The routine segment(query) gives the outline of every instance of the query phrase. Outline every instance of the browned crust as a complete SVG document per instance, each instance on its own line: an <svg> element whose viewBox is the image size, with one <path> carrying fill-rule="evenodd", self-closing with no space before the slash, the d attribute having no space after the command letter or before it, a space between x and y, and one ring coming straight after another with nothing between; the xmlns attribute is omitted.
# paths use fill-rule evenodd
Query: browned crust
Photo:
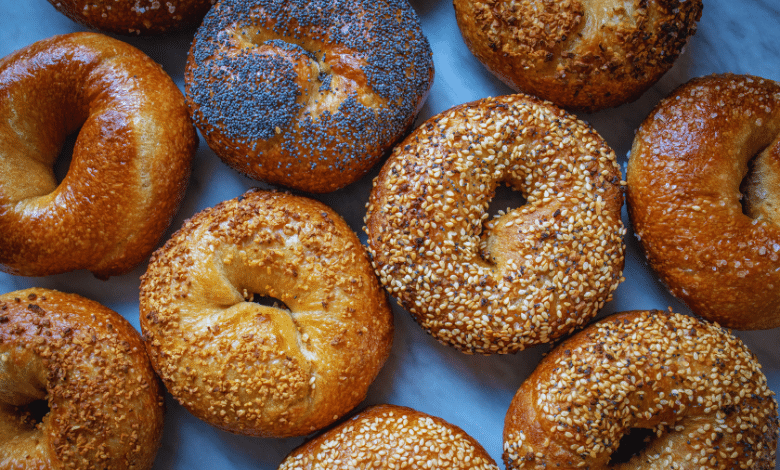
<svg viewBox="0 0 780 470"><path fill-rule="evenodd" d="M504 431L504 460L508 469L578 469L710 468L775 469L778 435L778 408L774 397L755 357L740 340L726 330L702 320L673 313L654 311L635 311L617 314L603 319L562 343L546 356L518 390L507 413ZM643 451L624 464L610 464L610 456L618 447L622 436L633 428L653 429L655 436Z"/></svg>
<svg viewBox="0 0 780 470"><path fill-rule="evenodd" d="M624 258L621 179L614 153L593 129L557 107L525 94L485 99L461 105L430 118L397 147L374 182L365 220L372 260L382 283L431 335L442 342L468 353L509 353L562 336L595 316L621 281ZM488 203L500 183L506 183L522 193L528 203L488 221Z"/></svg>
<svg viewBox="0 0 780 470"><path fill-rule="evenodd" d="M368 261L365 250L344 220L327 206L306 198L277 192L251 191L239 198L224 202L193 217L154 255L142 280L140 305L141 325L152 362L171 394L193 414L215 426L236 433L263 436L306 435L337 420L361 401L389 354L393 329L391 309ZM252 303L254 294L280 299L290 311Z"/></svg>
<svg viewBox="0 0 780 470"><path fill-rule="evenodd" d="M182 29L197 23L213 4L214 0L136 0L132 1L98 0L48 0L54 7L69 18L85 26L103 31L127 35L153 35Z"/></svg>
<svg viewBox="0 0 780 470"><path fill-rule="evenodd" d="M548 99L565 108L590 112L635 100L668 70L679 55L689 36L693 35L702 10L702 0L636 0L629 2L606 0L526 0L511 2L492 0L454 0L457 20L467 46L486 67L511 88Z"/></svg>
<svg viewBox="0 0 780 470"><path fill-rule="evenodd" d="M441 419L409 408L395 405L377 405L369 408L332 429L325 432L292 451L281 465L278 470L352 469L361 468L430 468L460 470L498 470L498 466L480 444L460 428Z"/></svg>
<svg viewBox="0 0 780 470"><path fill-rule="evenodd" d="M161 387L151 367L139 335L125 319L106 307L77 295L37 288L0 295L0 434L0 469L27 468L142 470L151 468L159 445L162 431L164 406ZM27 420L17 407L33 401L46 399L51 410L37 426Z"/></svg>
<svg viewBox="0 0 780 470"><path fill-rule="evenodd" d="M780 84L756 77L732 75L717 75L693 80L681 87L660 103L642 124L636 135L628 165L628 198L631 221L650 263L673 294L682 300L697 314L733 329L768 329L780 326L780 222L778 181L780 176ZM747 173L750 160L759 153L756 162L755 180L747 193L750 216L743 214L740 184Z"/></svg>
<svg viewBox="0 0 780 470"><path fill-rule="evenodd" d="M100 277L123 274L148 257L172 219L185 192L197 138L180 91L162 68L134 47L98 33L73 33L40 41L0 60L0 191L0 269L16 275L40 276L87 268ZM56 182L52 168L66 135L79 129L69 172L61 183Z"/></svg>

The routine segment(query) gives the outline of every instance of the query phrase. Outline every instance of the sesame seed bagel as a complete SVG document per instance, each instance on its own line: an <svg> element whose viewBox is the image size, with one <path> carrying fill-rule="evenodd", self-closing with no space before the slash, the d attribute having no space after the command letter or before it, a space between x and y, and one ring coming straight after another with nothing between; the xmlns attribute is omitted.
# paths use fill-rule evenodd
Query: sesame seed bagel
<svg viewBox="0 0 780 470"><path fill-rule="evenodd" d="M103 35L92 33L74 33L41 40L0 60L0 270L17 275L42 276L86 268L101 278L126 273L149 256L173 218L184 195L197 142L197 135L189 118L181 92L160 66L134 47ZM59 182L53 169L66 136L78 132L67 175Z"/></svg>
<svg viewBox="0 0 780 470"><path fill-rule="evenodd" d="M406 0L382 0L289 2L278 0L222 0L210 11L196 35L189 54L185 75L187 100L194 119L209 146L232 168L252 178L309 192L324 193L341 188L363 176L410 127L432 84L434 71L430 46L422 31L418 17Z"/></svg>
<svg viewBox="0 0 780 470"><path fill-rule="evenodd" d="M407 468L411 469L488 470L498 470L498 466L477 441L457 427L439 418L405 407L393 405L378 405L369 408L345 422L309 441L291 452L281 465L278 470L337 470L378 468L385 469Z"/></svg>
<svg viewBox="0 0 780 470"><path fill-rule="evenodd" d="M556 347L523 383L514 398L506 416L504 432L504 460L508 469L695 469L774 469L778 436L778 411L777 404L755 357L740 340L721 327L689 316L659 311L634 311L617 314L601 320ZM632 430L647 430L648 440L634 455L624 450L621 439Z"/></svg>
<svg viewBox="0 0 780 470"><path fill-rule="evenodd" d="M213 0L135 0L131 1L87 0L48 0L56 9L71 19L88 27L108 32L129 35L152 35L181 29L196 24L210 8Z"/></svg>
<svg viewBox="0 0 780 470"><path fill-rule="evenodd" d="M164 405L161 387L152 369L139 334L122 316L98 303L77 295L39 288L34 288L0 295L0 469L52 470L57 469L150 470L161 441Z"/></svg>
<svg viewBox="0 0 780 470"><path fill-rule="evenodd" d="M695 30L702 11L702 0L637 0L629 1L607 0L528 0L507 2L495 0L454 0L457 22L467 46L488 69L511 88L547 99L565 108L591 112L635 100L670 68Z"/></svg>
<svg viewBox="0 0 780 470"><path fill-rule="evenodd" d="M331 423L359 404L389 354L393 333L392 312L372 270L364 248L344 220L324 204L302 197L276 192L252 191L193 216L153 257L142 279L140 305L141 325L152 362L171 394L196 416L221 429L241 434L272 437L306 435Z"/></svg>
<svg viewBox="0 0 780 470"><path fill-rule="evenodd" d="M641 125L634 140L627 171L629 211L634 229L651 265L673 294L685 302L694 313L727 327L738 329L768 329L780 326L780 84L756 77L726 74L695 79L679 88L659 104Z"/></svg>
<svg viewBox="0 0 780 470"><path fill-rule="evenodd" d="M365 220L369 248L381 282L431 335L440 341L468 353L509 353L562 336L595 316L621 281L624 258L621 176L613 151L591 127L551 104L524 94L485 99L457 106L428 120L398 146L375 180ZM520 192L528 203L490 220L487 209L497 186L503 182Z"/></svg>

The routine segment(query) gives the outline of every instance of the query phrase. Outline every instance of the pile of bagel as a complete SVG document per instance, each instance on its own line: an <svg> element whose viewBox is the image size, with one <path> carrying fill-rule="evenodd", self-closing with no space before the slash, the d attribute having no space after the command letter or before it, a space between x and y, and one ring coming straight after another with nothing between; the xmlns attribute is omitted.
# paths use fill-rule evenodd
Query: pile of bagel
<svg viewBox="0 0 780 470"><path fill-rule="evenodd" d="M405 0L370 1L190 0L118 2L51 0L52 7L78 24L78 31L33 41L0 59L0 267L4 291L0 293L0 470L86 468L147 470L171 466L166 407L210 430L283 442L285 458L270 464L282 469L384 468L497 469L499 453L507 469L582 468L776 468L780 421L775 393L754 352L733 332L780 329L780 83L754 75L721 73L677 81L637 127L625 159L579 113L603 113L643 98L680 56L702 17L702 1L455 0L450 15L462 35L464 54L501 82L501 95L441 104L434 69L437 42L427 6ZM461 354L491 356L545 351L507 401L501 449L484 446L463 429L481 429L464 411L444 419L420 410L426 402L394 403L393 377L402 380L415 342L430 343L422 350L451 358L447 375L471 363ZM632 258L674 306L642 305L616 313ZM188 55L169 61L156 51L183 39ZM410 333L410 318L429 336Z"/></svg>

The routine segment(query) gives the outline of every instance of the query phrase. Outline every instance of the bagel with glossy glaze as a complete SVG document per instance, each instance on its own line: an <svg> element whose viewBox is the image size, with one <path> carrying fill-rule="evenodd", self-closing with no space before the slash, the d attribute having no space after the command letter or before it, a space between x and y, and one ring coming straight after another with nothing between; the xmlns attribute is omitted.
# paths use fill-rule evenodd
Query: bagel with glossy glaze
<svg viewBox="0 0 780 470"><path fill-rule="evenodd" d="M126 273L149 256L173 218L184 195L197 140L182 94L162 68L133 46L96 33L74 33L39 41L0 60L0 269L13 275L42 276L86 268L101 278ZM58 182L52 169L67 135L78 132L69 169L63 180Z"/></svg>
<svg viewBox="0 0 780 470"><path fill-rule="evenodd" d="M306 435L335 421L361 402L389 353L393 329L391 310L360 242L343 219L325 205L303 197L267 191L251 191L192 217L152 258L141 285L140 311L142 328L153 365L172 395L194 415L224 430L242 434L271 437Z"/></svg>
<svg viewBox="0 0 780 470"><path fill-rule="evenodd" d="M98 303L80 296L46 289L33 288L0 295L0 469L50 470L61 469L147 470L152 468L162 434L164 406L162 390L152 369L140 336L123 317Z"/></svg>
<svg viewBox="0 0 780 470"><path fill-rule="evenodd" d="M694 313L724 326L737 329L768 329L780 326L780 84L757 77L726 74L695 79L677 89L654 109L637 131L629 159L627 172L629 212L634 230L652 267L674 295L686 303Z"/></svg>
<svg viewBox="0 0 780 470"><path fill-rule="evenodd" d="M590 112L635 100L671 68L690 36L694 34L702 9L702 0L527 0L507 2L500 0L454 0L457 21L466 44L472 52L490 71L511 88L547 99L565 108Z"/></svg>
<svg viewBox="0 0 780 470"><path fill-rule="evenodd" d="M417 15L406 0L385 0L284 2L279 0L222 0L209 12L195 37L189 54L185 76L187 100L194 120L209 146L232 168L252 178L305 191L321 193L336 190L361 178L410 127L432 84L434 71L431 49L422 31Z"/></svg>
<svg viewBox="0 0 780 470"><path fill-rule="evenodd" d="M620 210L622 205L621 176L613 151L592 128L554 105L526 95L511 95L463 104L431 118L397 146L374 182L365 219L372 261L383 285L420 324L438 340L468 353L509 353L562 336L590 320L611 297L612 292L623 279L624 247ZM527 203L489 221L488 205L498 185L505 183L520 192Z"/></svg>
<svg viewBox="0 0 780 470"><path fill-rule="evenodd" d="M597 322L559 345L545 357L516 393L506 416L504 432L504 459L507 469L683 469L734 469L775 470L778 435L778 412L777 403L754 356L740 340L721 327L693 317L658 311L635 311L612 315ZM636 455L622 461L611 460L625 435L636 429L648 430L649 439Z"/></svg>
<svg viewBox="0 0 780 470"><path fill-rule="evenodd" d="M369 408L339 425L321 434L292 451L282 463L278 470L343 470L371 468L392 469L390 468L469 470L498 470L498 466L477 441L457 427L439 418L405 407L393 405L378 405Z"/></svg>

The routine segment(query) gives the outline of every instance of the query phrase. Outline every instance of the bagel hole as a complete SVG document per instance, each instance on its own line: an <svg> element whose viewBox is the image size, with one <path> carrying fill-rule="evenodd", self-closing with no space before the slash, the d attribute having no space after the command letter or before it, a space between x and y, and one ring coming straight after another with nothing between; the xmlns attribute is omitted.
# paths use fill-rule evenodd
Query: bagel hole
<svg viewBox="0 0 780 470"><path fill-rule="evenodd" d="M641 428L633 428L621 438L617 450L612 454L609 462L609 466L628 463L634 457L645 449L655 435L653 429Z"/></svg>
<svg viewBox="0 0 780 470"><path fill-rule="evenodd" d="M273 297L254 293L247 300L257 304L269 307L285 310L289 312L292 310L288 307L285 303L278 299Z"/></svg>
<svg viewBox="0 0 780 470"><path fill-rule="evenodd" d="M58 185L63 181L69 170L71 163L74 149L78 135L78 131L68 135L62 145L59 153L53 165L53 171Z"/></svg>
<svg viewBox="0 0 780 470"><path fill-rule="evenodd" d="M44 399L38 399L40 400L35 400L27 404L16 407L17 409L17 414L25 427L34 428L44 421L45 416L49 413L50 409L48 401Z"/></svg>
<svg viewBox="0 0 780 470"><path fill-rule="evenodd" d="M493 197L490 201L488 207L489 220L499 217L512 210L526 204L527 200L523 196L521 192L512 187L507 183L503 182L495 187L495 193Z"/></svg>
<svg viewBox="0 0 780 470"><path fill-rule="evenodd" d="M748 161L747 171L740 184L740 202L742 209L742 213L752 219L758 218L758 214L754 207L760 202L753 199L757 196L755 193L759 183L758 179L760 176L757 170L757 166L758 154Z"/></svg>

